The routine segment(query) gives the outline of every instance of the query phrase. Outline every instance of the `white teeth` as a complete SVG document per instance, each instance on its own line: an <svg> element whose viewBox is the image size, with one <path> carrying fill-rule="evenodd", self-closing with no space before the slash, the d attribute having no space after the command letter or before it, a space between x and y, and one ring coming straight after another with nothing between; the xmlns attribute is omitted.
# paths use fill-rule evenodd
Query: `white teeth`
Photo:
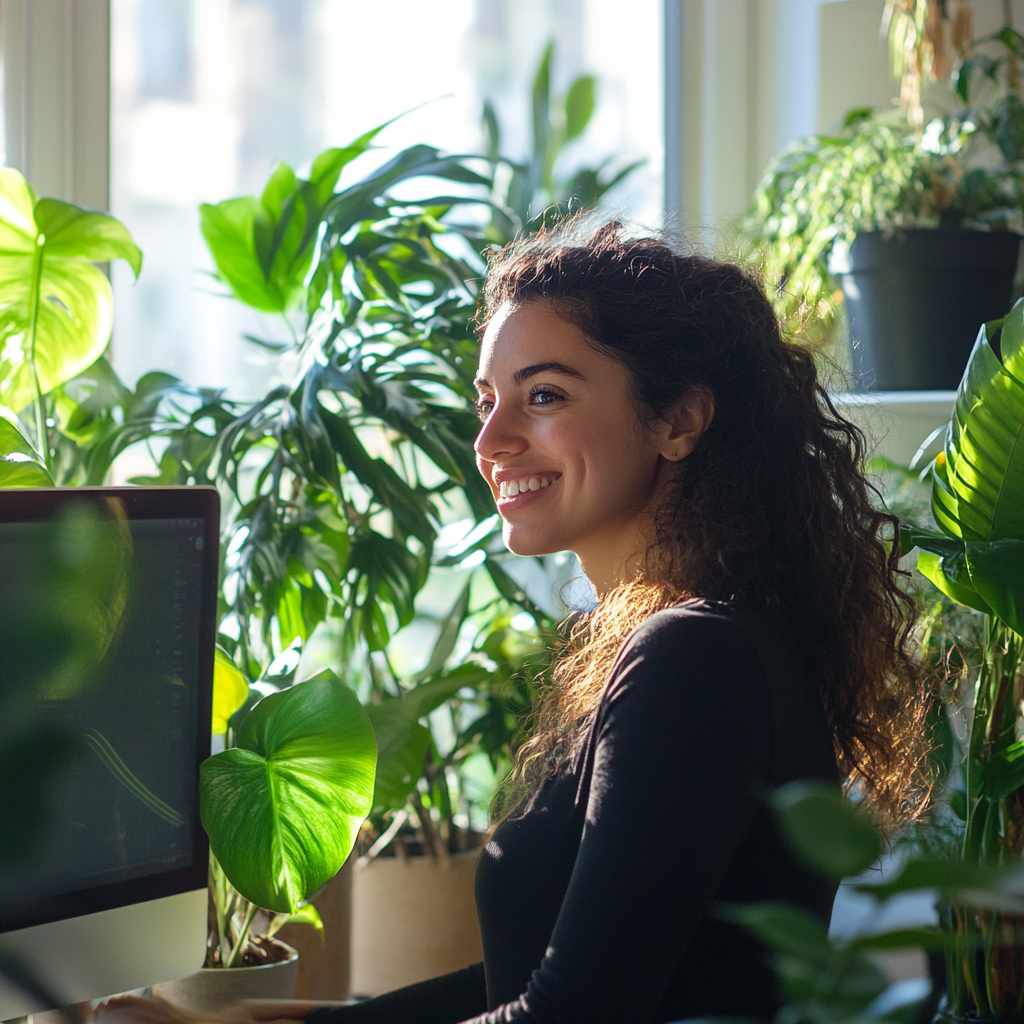
<svg viewBox="0 0 1024 1024"><path fill-rule="evenodd" d="M511 498L523 493L536 491L543 488L549 487L552 482L549 478L532 477L524 480L507 480L499 483L499 498Z"/></svg>

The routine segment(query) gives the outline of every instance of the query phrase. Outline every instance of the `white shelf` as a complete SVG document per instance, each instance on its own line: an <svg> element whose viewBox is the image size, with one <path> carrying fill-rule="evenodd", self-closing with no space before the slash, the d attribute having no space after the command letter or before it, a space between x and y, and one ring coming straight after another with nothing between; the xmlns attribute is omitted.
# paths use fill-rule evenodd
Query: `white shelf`
<svg viewBox="0 0 1024 1024"><path fill-rule="evenodd" d="M944 426L951 416L956 396L956 391L902 391L898 392L858 392L832 395L837 408L864 431L871 445L870 455L881 455L899 464L908 465L920 446L933 431ZM928 454L933 454L943 443L940 435L929 445Z"/></svg>

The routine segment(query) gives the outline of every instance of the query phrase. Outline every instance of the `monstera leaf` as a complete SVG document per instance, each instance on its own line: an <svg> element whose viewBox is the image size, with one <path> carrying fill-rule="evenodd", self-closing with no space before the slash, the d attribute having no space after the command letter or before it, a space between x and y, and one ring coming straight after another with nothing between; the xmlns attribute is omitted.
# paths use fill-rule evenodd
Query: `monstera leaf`
<svg viewBox="0 0 1024 1024"><path fill-rule="evenodd" d="M915 545L921 549L917 567L946 594L961 603L995 615L1017 633L1024 633L1024 300L1018 301L1006 318L983 325L960 386L945 446L931 465L933 514L942 533L910 529L904 532L903 545L905 552Z"/></svg>
<svg viewBox="0 0 1024 1024"><path fill-rule="evenodd" d="M351 851L359 826L371 809L376 758L374 732L355 694L327 669L311 679L261 700L248 714L240 727L236 746L208 759L201 767L201 818L213 851L231 883L248 901L273 912L294 913L337 872Z"/></svg>
<svg viewBox="0 0 1024 1024"><path fill-rule="evenodd" d="M80 373L97 359L109 341L112 324L112 299L109 281L95 263L125 258L137 277L143 256L125 227L115 218L54 199L38 199L24 178L14 169L0 168L0 403L17 413L35 399Z"/></svg>

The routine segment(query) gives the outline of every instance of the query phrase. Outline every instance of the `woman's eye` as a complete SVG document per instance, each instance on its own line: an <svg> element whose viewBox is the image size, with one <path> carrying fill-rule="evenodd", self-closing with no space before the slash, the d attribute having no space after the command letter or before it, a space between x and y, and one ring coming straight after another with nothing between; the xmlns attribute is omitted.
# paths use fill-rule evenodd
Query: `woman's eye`
<svg viewBox="0 0 1024 1024"><path fill-rule="evenodd" d="M485 420L493 408L494 403L492 398L480 396L475 402L475 406L478 417L481 421Z"/></svg>
<svg viewBox="0 0 1024 1024"><path fill-rule="evenodd" d="M553 404L564 399L564 395L556 391L544 388L538 388L530 392L530 404L544 406Z"/></svg>

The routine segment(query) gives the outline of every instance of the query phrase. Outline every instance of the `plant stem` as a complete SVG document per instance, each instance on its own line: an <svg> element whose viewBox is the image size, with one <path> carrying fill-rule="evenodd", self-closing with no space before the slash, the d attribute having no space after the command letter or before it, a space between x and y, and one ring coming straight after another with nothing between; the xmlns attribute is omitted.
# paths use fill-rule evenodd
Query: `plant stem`
<svg viewBox="0 0 1024 1024"><path fill-rule="evenodd" d="M35 421L37 450L48 472L52 469L47 427L47 413L45 400L39 377L36 356L36 342L38 330L38 319L41 296L41 282L45 237L41 233L36 240L36 248L33 257L32 276L30 290L31 311L28 332L28 339L29 360L32 372L35 392Z"/></svg>
<svg viewBox="0 0 1024 1024"><path fill-rule="evenodd" d="M242 925L239 931L238 936L229 958L225 966L229 968L234 967L248 936L248 932L258 908L255 904L250 903Z"/></svg>

